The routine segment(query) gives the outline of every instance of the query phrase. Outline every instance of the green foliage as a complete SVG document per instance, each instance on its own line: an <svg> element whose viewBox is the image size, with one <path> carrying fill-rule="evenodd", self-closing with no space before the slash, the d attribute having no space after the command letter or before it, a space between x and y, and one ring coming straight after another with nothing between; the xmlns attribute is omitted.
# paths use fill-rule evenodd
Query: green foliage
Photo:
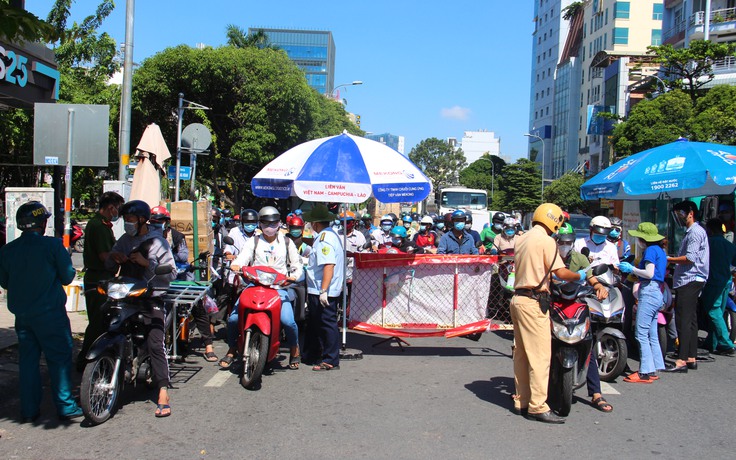
<svg viewBox="0 0 736 460"><path fill-rule="evenodd" d="M489 207L492 209L498 209L505 205L504 194L500 189L499 184L500 176L504 166L506 165L505 161L494 155L485 154L469 165L460 172L459 177L460 184L469 188L483 189L487 191L489 199ZM495 183L492 182L495 177Z"/></svg>
<svg viewBox="0 0 736 460"><path fill-rule="evenodd" d="M538 163L522 158L515 163L504 166L502 171L501 188L505 194L506 204L505 209L526 212L533 211L541 203L540 199L541 195L541 172Z"/></svg>
<svg viewBox="0 0 736 460"><path fill-rule="evenodd" d="M196 49L184 45L164 50L145 60L134 74L132 138L138 139L148 123L157 122L169 146L175 145L177 124L172 114L179 93L184 93L186 99L211 108L204 112L184 111L184 126L197 122L207 124L214 133L210 156L198 156L196 179L199 185L215 190L216 200L222 199L218 190L224 189L227 201L239 207L243 200L251 201L250 179L268 162L293 146L314 138L338 134L344 130L357 134L363 134L347 117L340 104L326 99L308 86L303 74L283 51L258 47L239 48L231 46ZM225 187L214 186L219 182L225 182ZM181 163L187 164L186 154Z"/></svg>
<svg viewBox="0 0 736 460"><path fill-rule="evenodd" d="M568 172L545 187L544 194L544 201L554 203L566 210L570 212L581 211L585 209L585 203L580 196L580 188L586 180L582 174L572 172Z"/></svg>
<svg viewBox="0 0 736 460"><path fill-rule="evenodd" d="M612 141L616 153L615 161L641 151L674 141L680 137L688 134L687 120L692 116L693 109L688 95L678 89L663 94L653 100L642 100L631 111L627 120L615 126Z"/></svg>
<svg viewBox="0 0 736 460"><path fill-rule="evenodd" d="M736 43L721 43L703 40L692 40L687 48L676 48L670 44L648 47L648 53L656 55L656 59L665 69L665 80L671 89L682 88L684 84L694 106L699 95L699 89L714 78L712 66L714 61L722 59L729 56L733 56L736 51Z"/></svg>
<svg viewBox="0 0 736 460"><path fill-rule="evenodd" d="M466 164L464 155L461 149L456 150L446 142L437 138L429 138L422 141L412 149L409 155L410 160L416 164L432 182L434 188L438 189L442 187L457 184L460 171L464 168Z"/></svg>
<svg viewBox="0 0 736 460"><path fill-rule="evenodd" d="M10 6L9 0L0 0L0 39L11 43L24 42L34 42L50 40L55 37L53 26L25 10Z"/></svg>
<svg viewBox="0 0 736 460"><path fill-rule="evenodd" d="M241 28L235 25L229 24L226 28L227 45L239 48L264 48L269 47L273 49L277 49L277 47L270 44L267 34L262 30L258 30L252 33L248 34Z"/></svg>
<svg viewBox="0 0 736 460"><path fill-rule="evenodd" d="M569 21L579 14L583 13L585 4L585 2L581 1L576 1L571 3L566 7L562 9L561 14L562 12L562 18Z"/></svg>
<svg viewBox="0 0 736 460"><path fill-rule="evenodd" d="M736 145L736 87L728 85L720 85L711 89L702 97L698 99L696 108L690 122L691 140L719 143L729 145Z"/></svg>

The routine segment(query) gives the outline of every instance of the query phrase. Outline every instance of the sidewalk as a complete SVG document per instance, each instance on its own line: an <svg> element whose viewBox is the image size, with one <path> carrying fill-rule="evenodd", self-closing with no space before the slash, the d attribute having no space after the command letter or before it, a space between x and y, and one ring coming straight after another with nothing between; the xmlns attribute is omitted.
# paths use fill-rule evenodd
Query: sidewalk
<svg viewBox="0 0 736 460"><path fill-rule="evenodd" d="M8 310L5 290L0 289L0 350L4 349L17 344L17 337L14 326L15 316ZM87 317L84 308L84 296L80 296L79 303L79 311L68 312L71 325L72 334L83 334L87 325Z"/></svg>

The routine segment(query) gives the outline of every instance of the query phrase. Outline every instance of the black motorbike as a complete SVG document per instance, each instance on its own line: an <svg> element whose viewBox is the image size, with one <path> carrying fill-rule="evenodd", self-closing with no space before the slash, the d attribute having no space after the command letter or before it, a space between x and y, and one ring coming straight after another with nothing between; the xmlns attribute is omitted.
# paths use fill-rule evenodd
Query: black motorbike
<svg viewBox="0 0 736 460"><path fill-rule="evenodd" d="M85 416L92 424L102 424L114 414L124 384L150 383L152 373L150 358L146 343L148 329L143 313L149 310L152 294L159 290L150 284L151 280L142 280L120 276L100 283L97 289L100 293L108 297L102 308L107 331L94 342L86 356L86 364L83 374L80 391L80 403ZM154 271L155 275L164 275L171 272L171 266L159 266ZM171 329L172 315L168 312L165 319L165 326L167 331Z"/></svg>

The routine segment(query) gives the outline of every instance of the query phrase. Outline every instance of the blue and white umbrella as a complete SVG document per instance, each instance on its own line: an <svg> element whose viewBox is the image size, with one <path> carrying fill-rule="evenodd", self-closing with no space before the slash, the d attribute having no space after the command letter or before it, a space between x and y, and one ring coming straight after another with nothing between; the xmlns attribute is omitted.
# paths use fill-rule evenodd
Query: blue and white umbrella
<svg viewBox="0 0 736 460"><path fill-rule="evenodd" d="M663 196L674 198L686 198L703 195L715 195L732 193L736 188L736 147L711 143L691 142L682 138L674 142L644 151L623 159L599 173L581 186L581 197L586 201L600 198L630 200L656 199Z"/></svg>
<svg viewBox="0 0 736 460"><path fill-rule="evenodd" d="M384 144L343 132L339 135L313 140L296 146L274 159L253 177L251 184L253 193L259 197L283 199L296 196L306 201L321 202L362 203L372 196L383 203L408 202L418 202L424 200L431 192L431 181L408 158Z"/></svg>

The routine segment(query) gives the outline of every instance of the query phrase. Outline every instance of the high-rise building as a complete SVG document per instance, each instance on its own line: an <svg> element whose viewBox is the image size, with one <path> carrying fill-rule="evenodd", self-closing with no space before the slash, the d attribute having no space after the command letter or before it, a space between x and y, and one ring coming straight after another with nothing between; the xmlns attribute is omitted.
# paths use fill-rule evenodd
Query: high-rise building
<svg viewBox="0 0 736 460"><path fill-rule="evenodd" d="M487 154L498 156L500 155L500 138L495 137L495 132L484 130L478 131L465 131L461 142L461 146L467 162L469 164L479 159L482 155Z"/></svg>
<svg viewBox="0 0 736 460"><path fill-rule="evenodd" d="M331 31L296 30L261 28L249 28L248 33L262 31L267 35L268 43L285 51L290 59L301 69L305 72L308 84L321 94L330 96L334 88L335 52L335 45Z"/></svg>
<svg viewBox="0 0 736 460"><path fill-rule="evenodd" d="M393 149L406 156L405 149L405 140L404 136L400 136L388 133L378 134L366 134L365 138L373 140L381 143Z"/></svg>
<svg viewBox="0 0 736 460"><path fill-rule="evenodd" d="M529 138L530 158L532 149L538 152L534 160L541 162L544 155L544 162L543 169L545 178L551 178L551 156L553 140L553 127L555 123L555 82L559 60L566 41L569 29L569 22L563 19L562 10L572 3L572 0L534 0L535 18L535 29L532 36L532 62L529 125L529 133L534 135Z"/></svg>

